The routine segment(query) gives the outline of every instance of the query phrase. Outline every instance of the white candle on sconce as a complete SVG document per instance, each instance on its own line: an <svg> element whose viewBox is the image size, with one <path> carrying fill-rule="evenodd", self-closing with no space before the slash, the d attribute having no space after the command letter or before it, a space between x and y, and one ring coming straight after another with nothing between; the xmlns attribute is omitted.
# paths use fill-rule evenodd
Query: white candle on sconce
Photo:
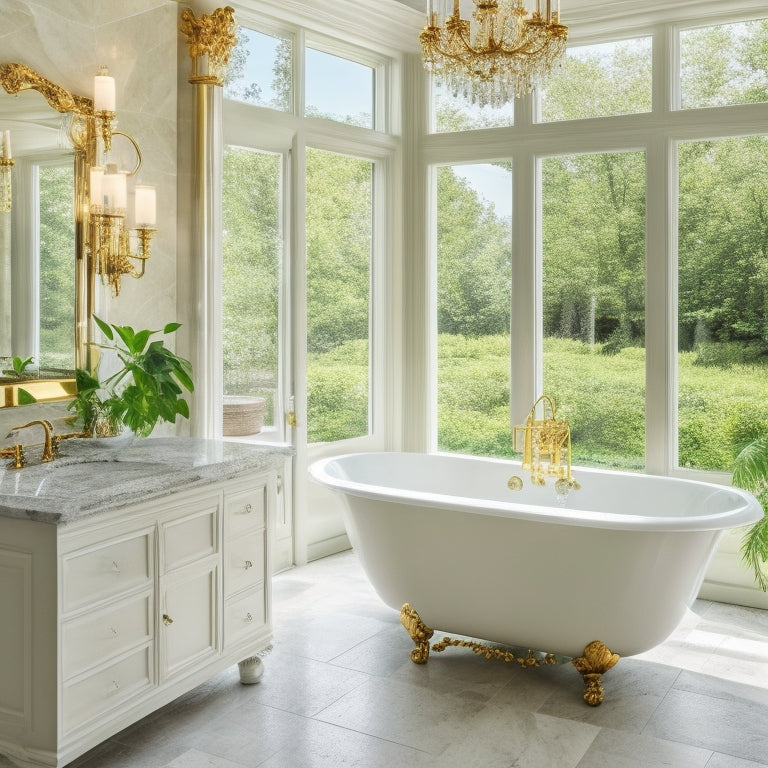
<svg viewBox="0 0 768 768"><path fill-rule="evenodd" d="M97 113L105 111L114 113L116 108L115 83L114 78L108 75L108 70L103 66L94 79L94 111Z"/></svg>
<svg viewBox="0 0 768 768"><path fill-rule="evenodd" d="M104 207L110 212L125 212L127 205L127 185L126 174L118 170L116 164L108 164L102 180L102 187L104 203Z"/></svg>
<svg viewBox="0 0 768 768"><path fill-rule="evenodd" d="M12 158L11 145L10 130L5 130L3 134L2 145L2 157L7 160L11 160Z"/></svg>
<svg viewBox="0 0 768 768"><path fill-rule="evenodd" d="M92 166L90 169L90 202L91 206L96 206L101 207L104 205L103 190L103 185L104 169L99 166Z"/></svg>
<svg viewBox="0 0 768 768"><path fill-rule="evenodd" d="M156 225L156 191L154 187L143 185L137 185L135 188L135 211L134 220L137 228L144 228L153 229Z"/></svg>

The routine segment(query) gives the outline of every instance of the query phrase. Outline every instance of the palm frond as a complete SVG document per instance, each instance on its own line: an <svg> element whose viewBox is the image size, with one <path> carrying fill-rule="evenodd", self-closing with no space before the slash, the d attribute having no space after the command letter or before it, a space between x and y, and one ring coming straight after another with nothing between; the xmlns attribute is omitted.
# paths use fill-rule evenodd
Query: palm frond
<svg viewBox="0 0 768 768"><path fill-rule="evenodd" d="M744 447L737 457L734 463L733 484L746 490L755 491L768 484L768 437L762 437L755 440Z"/></svg>
<svg viewBox="0 0 768 768"><path fill-rule="evenodd" d="M741 552L744 562L752 569L757 586L764 592L768 592L768 570L766 566L768 562L768 514L746 531L742 539Z"/></svg>

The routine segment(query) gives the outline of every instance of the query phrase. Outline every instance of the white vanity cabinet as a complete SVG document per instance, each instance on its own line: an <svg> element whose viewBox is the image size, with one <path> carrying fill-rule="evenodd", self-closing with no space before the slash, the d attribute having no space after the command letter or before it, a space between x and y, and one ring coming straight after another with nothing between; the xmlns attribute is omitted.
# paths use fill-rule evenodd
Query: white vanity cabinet
<svg viewBox="0 0 768 768"><path fill-rule="evenodd" d="M258 656L271 642L269 548L276 493L276 472L267 470L88 516L60 525L0 516L0 751L20 766L62 766L100 742L232 664L240 662L242 682L257 682L262 668Z"/></svg>

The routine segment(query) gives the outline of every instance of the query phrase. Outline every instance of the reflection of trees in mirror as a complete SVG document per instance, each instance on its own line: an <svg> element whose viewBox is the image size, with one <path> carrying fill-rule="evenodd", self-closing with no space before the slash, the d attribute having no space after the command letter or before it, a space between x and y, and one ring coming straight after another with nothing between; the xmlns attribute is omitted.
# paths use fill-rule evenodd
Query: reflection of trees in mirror
<svg viewBox="0 0 768 768"><path fill-rule="evenodd" d="M74 369L75 283L75 238L73 205L74 183L74 173L71 161L66 165L41 165L39 169L40 208L39 227L39 362L42 367L70 371Z"/></svg>

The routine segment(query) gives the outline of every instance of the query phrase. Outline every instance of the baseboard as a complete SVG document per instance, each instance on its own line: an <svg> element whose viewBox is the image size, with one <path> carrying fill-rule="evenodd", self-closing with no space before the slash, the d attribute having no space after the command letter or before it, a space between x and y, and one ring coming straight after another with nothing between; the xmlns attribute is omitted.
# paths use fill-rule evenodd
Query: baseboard
<svg viewBox="0 0 768 768"><path fill-rule="evenodd" d="M697 596L702 599L762 609L768 609L768 594L755 588L713 581L705 580Z"/></svg>
<svg viewBox="0 0 768 768"><path fill-rule="evenodd" d="M347 534L343 534L318 542L314 542L308 545L307 551L308 561L316 560L351 549L352 547Z"/></svg>

